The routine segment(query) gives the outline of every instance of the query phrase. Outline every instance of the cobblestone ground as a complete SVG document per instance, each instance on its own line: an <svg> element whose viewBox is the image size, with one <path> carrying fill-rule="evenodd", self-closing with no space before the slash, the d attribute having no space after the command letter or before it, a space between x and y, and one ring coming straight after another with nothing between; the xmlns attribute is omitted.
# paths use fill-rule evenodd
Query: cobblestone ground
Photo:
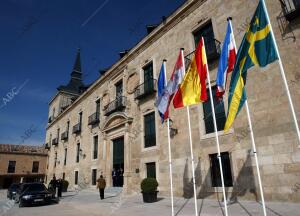
<svg viewBox="0 0 300 216"><path fill-rule="evenodd" d="M100 200L98 192L95 190L85 190L78 192L71 192L65 193L59 204L48 205L46 206L28 207L20 208L12 202L8 201L2 191L0 194L0 216L45 216L56 216L60 215L69 216L85 216L89 215L106 216L110 215L115 216L151 216L155 215L164 216L170 216L170 210L171 206L169 198L159 198L158 202L150 204L143 203L141 195L128 196L124 196L118 192L109 190L107 191L105 200ZM240 216L252 216L263 215L261 206L259 203L250 201L241 201L228 206L229 215ZM268 210L268 216L300 216L300 204L284 203L277 203L267 203ZM202 200L198 199L198 207L199 215L210 216L223 215L222 208L217 200ZM194 203L192 199L175 198L175 216L194 216Z"/></svg>

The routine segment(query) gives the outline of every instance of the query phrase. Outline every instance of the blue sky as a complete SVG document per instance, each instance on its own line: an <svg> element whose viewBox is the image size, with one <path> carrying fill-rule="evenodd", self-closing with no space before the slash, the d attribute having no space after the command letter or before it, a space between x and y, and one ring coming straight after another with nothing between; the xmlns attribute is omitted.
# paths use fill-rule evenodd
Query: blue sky
<svg viewBox="0 0 300 216"><path fill-rule="evenodd" d="M1 30L0 49L0 143L17 144L28 144L39 145L43 144L48 113L48 101L56 92L56 88L62 84L66 84L69 80L75 58L77 46L81 48L82 69L84 74L84 82L88 84L96 80L99 75L99 69L107 68L119 59L119 51L131 48L146 35L145 25L160 23L162 16L167 16L182 4L185 0L154 0L150 1L142 0L51 0L1 0L0 5L0 26Z"/></svg>

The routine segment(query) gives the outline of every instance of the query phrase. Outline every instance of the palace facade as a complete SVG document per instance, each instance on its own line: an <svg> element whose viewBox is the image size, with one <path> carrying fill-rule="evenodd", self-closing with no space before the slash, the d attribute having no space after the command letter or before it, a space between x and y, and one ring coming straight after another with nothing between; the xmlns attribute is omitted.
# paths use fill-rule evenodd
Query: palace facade
<svg viewBox="0 0 300 216"><path fill-rule="evenodd" d="M148 35L129 51L123 52L120 59L100 76L92 85L86 86L82 80L83 73L81 68L80 51L78 50L70 81L67 85L58 87L57 93L49 103L49 121L46 132L45 146L48 150L48 160L47 179L50 180L54 174L69 181L71 187L95 187L96 181L100 174L104 174L109 186L112 186L112 169L124 169L124 180L123 191L127 193L140 193L140 181L146 177L154 177L158 180L160 194L169 195L170 188L168 154L167 127L162 123L154 105L157 93L157 80L163 59L167 59L167 78L170 77L181 47L183 47L187 66L200 36L205 38L207 56L212 84L215 90L215 80L221 44L226 33L227 17L231 16L237 46L241 41L259 0L188 0L179 8L157 26L148 26ZM264 68L253 67L248 71L247 86L248 101L251 114L264 192L266 200L300 202L300 193L294 187L300 180L300 150L287 97L277 61ZM226 118L227 108L227 94L223 101L214 99L226 189L229 198L260 199L255 163L248 126L246 111L242 109L229 132L222 132ZM210 101L190 107L194 156L196 166L195 170L198 198L222 196L222 193ZM300 119L300 60L299 0L266 0L267 5L287 77L298 119ZM170 112L171 124L171 142L174 188L176 196L192 197L193 192L191 162L186 108L176 110L171 106Z"/></svg>

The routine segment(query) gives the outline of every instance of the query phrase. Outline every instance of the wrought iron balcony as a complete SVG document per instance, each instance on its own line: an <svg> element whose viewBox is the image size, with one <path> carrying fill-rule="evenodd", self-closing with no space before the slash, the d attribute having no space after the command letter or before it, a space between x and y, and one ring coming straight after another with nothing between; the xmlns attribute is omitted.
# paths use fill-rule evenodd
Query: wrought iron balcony
<svg viewBox="0 0 300 216"><path fill-rule="evenodd" d="M99 119L100 115L99 114L101 113L98 112L96 112L94 113L88 117L88 125L94 125L100 122L100 117Z"/></svg>
<svg viewBox="0 0 300 216"><path fill-rule="evenodd" d="M140 99L144 98L144 97L152 94L157 91L157 81L154 79L149 79L142 84L136 87L134 94L135 98L136 99Z"/></svg>
<svg viewBox="0 0 300 216"><path fill-rule="evenodd" d="M104 111L104 115L107 116L114 112L123 110L126 106L126 98L127 97L121 96L119 97L113 101L108 104L105 108Z"/></svg>
<svg viewBox="0 0 300 216"><path fill-rule="evenodd" d="M45 146L45 149L49 150L50 149L50 145L47 143L43 146Z"/></svg>
<svg viewBox="0 0 300 216"><path fill-rule="evenodd" d="M79 123L73 126L73 134L79 134L81 131L81 124Z"/></svg>
<svg viewBox="0 0 300 216"><path fill-rule="evenodd" d="M205 47L208 64L210 64L210 62L215 60L219 58L221 51L221 44L218 40L214 39L205 39ZM185 56L185 62L186 68L188 67L195 51L194 49L194 51Z"/></svg>
<svg viewBox="0 0 300 216"><path fill-rule="evenodd" d="M61 140L65 140L64 141L68 140L68 131L66 131L62 133L61 136Z"/></svg>
<svg viewBox="0 0 300 216"><path fill-rule="evenodd" d="M54 138L52 141L52 145L57 146L58 144L58 138Z"/></svg>
<svg viewBox="0 0 300 216"><path fill-rule="evenodd" d="M284 15L288 21L291 21L300 16L300 0L280 0L281 5L283 10Z"/></svg>

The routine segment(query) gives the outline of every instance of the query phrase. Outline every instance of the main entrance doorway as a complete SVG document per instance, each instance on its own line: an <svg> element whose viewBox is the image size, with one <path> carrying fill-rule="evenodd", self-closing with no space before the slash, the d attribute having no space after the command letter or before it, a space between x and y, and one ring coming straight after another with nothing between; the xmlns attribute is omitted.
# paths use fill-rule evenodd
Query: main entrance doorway
<svg viewBox="0 0 300 216"><path fill-rule="evenodd" d="M122 187L123 185L124 180L123 176L124 172L124 137L123 137L113 140L113 170L114 168L112 175L113 173L113 186L116 187Z"/></svg>

